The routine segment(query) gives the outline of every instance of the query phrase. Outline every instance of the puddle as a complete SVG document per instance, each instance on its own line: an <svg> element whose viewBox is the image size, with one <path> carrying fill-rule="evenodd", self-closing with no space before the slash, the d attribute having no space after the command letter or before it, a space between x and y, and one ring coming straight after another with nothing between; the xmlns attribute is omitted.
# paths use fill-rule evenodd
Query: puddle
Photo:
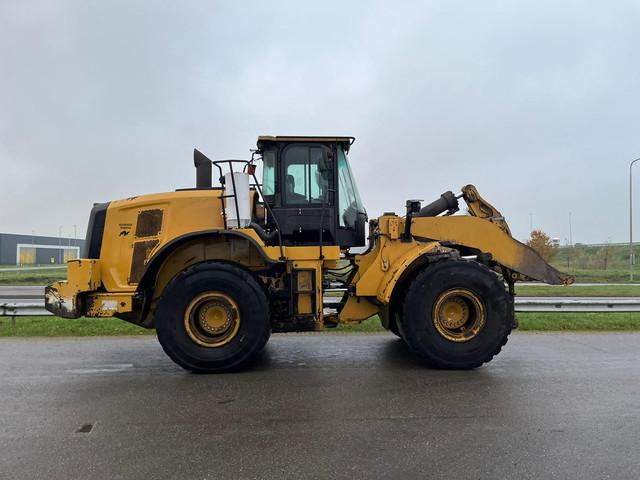
<svg viewBox="0 0 640 480"><path fill-rule="evenodd" d="M90 433L93 429L93 424L84 424L75 432L78 433Z"/></svg>
<svg viewBox="0 0 640 480"><path fill-rule="evenodd" d="M96 365L89 368L73 369L67 370L68 373L79 374L85 374L108 373L121 372L133 368L134 364L110 364L106 365Z"/></svg>

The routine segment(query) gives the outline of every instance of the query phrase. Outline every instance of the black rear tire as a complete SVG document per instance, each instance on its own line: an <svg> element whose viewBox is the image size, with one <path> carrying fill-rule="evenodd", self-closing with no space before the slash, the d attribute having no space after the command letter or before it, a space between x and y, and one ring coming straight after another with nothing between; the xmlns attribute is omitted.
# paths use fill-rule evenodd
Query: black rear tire
<svg viewBox="0 0 640 480"><path fill-rule="evenodd" d="M514 322L513 300L499 277L482 264L469 261L444 261L427 267L417 274L409 286L402 305L401 328L403 337L413 352L433 367L446 369L468 369L475 368L491 360L506 343ZM443 324L442 305L450 298L452 312L466 312L459 323L467 322L460 326L445 315Z"/></svg>
<svg viewBox="0 0 640 480"><path fill-rule="evenodd" d="M400 339L404 339L402 330L401 314L395 306L392 306L389 313L391 317L389 320L388 330Z"/></svg>
<svg viewBox="0 0 640 480"><path fill-rule="evenodd" d="M399 329L399 326L395 318L392 318L389 324L389 331L398 337L402 339L403 338L402 334Z"/></svg>
<svg viewBox="0 0 640 480"><path fill-rule="evenodd" d="M259 284L249 272L231 264L212 262L204 262L191 267L176 275L164 290L155 313L157 335L162 348L173 361L185 369L199 373L215 373L235 370L253 360L266 343L271 333L268 305L265 293ZM206 330L196 331L187 320L195 302L209 294L228 300L233 306L234 315L230 315L238 324L229 329L228 335L218 336L220 346L213 346L213 340L208 339ZM225 308L217 308L214 301L213 308L226 313ZM196 343L203 338L204 342Z"/></svg>

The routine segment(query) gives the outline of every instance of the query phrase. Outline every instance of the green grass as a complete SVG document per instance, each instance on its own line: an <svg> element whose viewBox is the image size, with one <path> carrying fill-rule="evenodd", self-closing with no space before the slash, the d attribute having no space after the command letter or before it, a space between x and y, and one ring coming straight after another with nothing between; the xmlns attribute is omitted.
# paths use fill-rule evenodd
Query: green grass
<svg viewBox="0 0 640 480"><path fill-rule="evenodd" d="M52 268L28 270L13 270L5 271L0 268L0 285L47 285L56 281L66 279L67 273L66 266L58 268Z"/></svg>
<svg viewBox="0 0 640 480"><path fill-rule="evenodd" d="M569 269L564 265L553 262L554 266L561 271L573 275L576 283L630 283L629 273L628 269L607 270L591 269ZM635 274L634 283L640 283L640 268Z"/></svg>
<svg viewBox="0 0 640 480"><path fill-rule="evenodd" d="M50 316L39 316L37 317L16 317L14 326L9 317L0 317L0 337L43 337L84 336L155 335L155 330L144 329L115 318L82 318L73 320ZM519 331L640 331L640 315L632 312L621 312L617 313L518 313ZM377 316L357 325L346 325L327 330L330 333L367 333L384 331Z"/></svg>
<svg viewBox="0 0 640 480"><path fill-rule="evenodd" d="M588 270L598 270L610 272L626 272L629 264L629 249L628 245L622 245L604 245L600 246L586 245L577 245L570 247L565 246L555 249L552 261L555 267L569 270L573 269ZM634 251L637 258L640 253L640 245L635 243Z"/></svg>
<svg viewBox="0 0 640 480"><path fill-rule="evenodd" d="M58 268L42 268L30 270L14 270L14 267L7 271L0 267L0 285L46 285L56 281L66 279L66 265ZM577 283L629 283L629 271L625 268L608 268L607 270L595 268L575 268L575 264L571 264L571 268L567 268L567 264L557 258L551 263L558 269L574 276ZM640 266L636 273L636 277L635 282L640 283ZM583 250L588 250L585 246ZM578 249L583 247L575 247ZM588 253L583 254L588 256Z"/></svg>
<svg viewBox="0 0 640 480"><path fill-rule="evenodd" d="M516 285L516 292L518 296L546 297L550 296L557 297L580 296L589 297L593 296L612 297L640 297L640 286L626 285L609 285L587 286L546 286Z"/></svg>
<svg viewBox="0 0 640 480"><path fill-rule="evenodd" d="M344 332L383 332L385 331L381 324L378 316L377 315L359 324L345 325L339 325L338 327L331 329L327 329L328 332L333 332L337 333Z"/></svg>
<svg viewBox="0 0 640 480"><path fill-rule="evenodd" d="M12 325L11 317L0 317L0 337L30 337L39 336L48 337L71 336L102 336L125 335L139 335L154 334L155 331L142 328L116 318L90 318L68 319L51 316L25 316L23 317L15 317L15 325Z"/></svg>
<svg viewBox="0 0 640 480"><path fill-rule="evenodd" d="M564 313L529 312L516 314L519 324L518 330L524 331L640 331L640 314L633 312L595 313ZM329 331L340 332L377 332L384 331L377 316L356 325L341 326Z"/></svg>
<svg viewBox="0 0 640 480"><path fill-rule="evenodd" d="M636 331L640 330L640 315L636 312L596 313L556 313L531 312L527 313L518 313L517 316L520 331Z"/></svg>

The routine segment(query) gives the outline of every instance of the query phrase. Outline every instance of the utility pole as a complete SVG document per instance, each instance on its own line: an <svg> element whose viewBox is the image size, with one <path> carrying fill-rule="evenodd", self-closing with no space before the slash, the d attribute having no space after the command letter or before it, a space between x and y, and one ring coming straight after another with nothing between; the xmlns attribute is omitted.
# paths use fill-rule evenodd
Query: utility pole
<svg viewBox="0 0 640 480"><path fill-rule="evenodd" d="M634 272L633 271L635 260L633 248L633 227L632 204L632 168L635 162L639 161L640 157L630 162L629 173L629 265L630 281L633 281Z"/></svg>
<svg viewBox="0 0 640 480"><path fill-rule="evenodd" d="M529 214L530 218L530 233L533 232L533 213L531 213Z"/></svg>

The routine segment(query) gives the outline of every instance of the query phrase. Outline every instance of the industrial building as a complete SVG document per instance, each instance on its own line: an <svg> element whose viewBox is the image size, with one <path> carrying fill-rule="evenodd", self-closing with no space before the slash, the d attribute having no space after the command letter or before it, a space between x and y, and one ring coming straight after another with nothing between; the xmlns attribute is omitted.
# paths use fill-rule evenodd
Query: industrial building
<svg viewBox="0 0 640 480"><path fill-rule="evenodd" d="M41 265L62 264L71 259L80 258L80 252L84 245L84 239L78 239L32 235L27 235L4 233L0 233L0 265Z"/></svg>

